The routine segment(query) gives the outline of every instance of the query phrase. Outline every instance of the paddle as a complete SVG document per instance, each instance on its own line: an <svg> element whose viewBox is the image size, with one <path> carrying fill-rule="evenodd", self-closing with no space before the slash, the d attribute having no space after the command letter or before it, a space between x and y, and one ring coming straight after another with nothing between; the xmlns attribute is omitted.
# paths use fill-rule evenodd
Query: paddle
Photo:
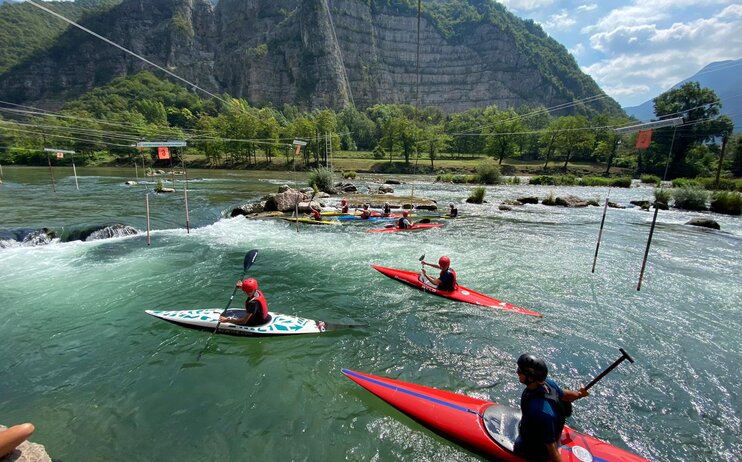
<svg viewBox="0 0 742 462"><path fill-rule="evenodd" d="M254 249L248 252L245 256L243 264L243 271L242 275L240 279L243 280L248 270L253 264L257 256L258 250ZM220 325L221 321L218 321L216 327L207 340L206 344L203 350L198 354L197 362L209 346L212 336L217 332ZM235 285L234 289L227 304L225 308L222 312L220 317L226 313L230 306L232 302L237 291L238 287Z"/></svg>
<svg viewBox="0 0 742 462"><path fill-rule="evenodd" d="M634 363L634 361L631 357L623 348L618 348L623 355L597 376L587 385L584 388L586 391L594 385L606 375L609 373L621 363L627 359L632 363Z"/></svg>

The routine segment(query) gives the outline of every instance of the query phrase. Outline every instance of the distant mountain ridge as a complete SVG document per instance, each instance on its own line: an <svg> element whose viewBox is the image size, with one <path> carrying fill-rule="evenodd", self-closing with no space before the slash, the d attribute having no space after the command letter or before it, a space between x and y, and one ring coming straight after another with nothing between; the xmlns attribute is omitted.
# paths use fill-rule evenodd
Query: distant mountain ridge
<svg viewBox="0 0 742 462"><path fill-rule="evenodd" d="M279 0L221 0L215 5L205 0L125 0L106 11L84 18L84 25L210 91L244 98L254 105L294 105L306 109L328 107L336 109L354 105L361 109L379 103L416 103L416 2L409 0ZM502 108L568 105L575 101L604 94L597 84L579 69L573 57L534 22L517 18L498 2L478 0L449 0L425 4L421 23L419 105L436 107L451 112L492 105ZM0 100L43 106L64 103L121 76L152 68L94 37L73 28L63 33L52 46L38 52L0 74ZM607 97L568 108L564 113L581 112L622 113L619 104Z"/></svg>
<svg viewBox="0 0 742 462"><path fill-rule="evenodd" d="M688 82L699 82L700 86L712 89L722 102L721 113L730 117L734 124L734 131L738 133L742 132L742 77L742 59L712 62L692 76L674 85L671 89L677 88ZM653 98L637 106L623 108L626 113L642 121L648 121L655 118Z"/></svg>

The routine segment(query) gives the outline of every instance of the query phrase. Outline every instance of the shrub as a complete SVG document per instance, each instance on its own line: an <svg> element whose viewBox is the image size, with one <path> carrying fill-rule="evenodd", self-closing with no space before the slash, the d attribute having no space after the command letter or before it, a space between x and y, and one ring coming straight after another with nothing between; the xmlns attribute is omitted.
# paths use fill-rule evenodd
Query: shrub
<svg viewBox="0 0 742 462"><path fill-rule="evenodd" d="M500 166L500 170L502 175L509 176L513 176L515 175L517 170L516 170L515 166L507 164L505 164Z"/></svg>
<svg viewBox="0 0 742 462"><path fill-rule="evenodd" d="M674 188L689 187L701 187L701 185L698 181L694 179L684 178L677 178L671 181Z"/></svg>
<svg viewBox="0 0 742 462"><path fill-rule="evenodd" d="M472 193L466 201L470 203L483 204L486 191L486 189L480 186L473 189Z"/></svg>
<svg viewBox="0 0 742 462"><path fill-rule="evenodd" d="M602 177L583 177L578 183L579 186L610 186L612 181L611 179Z"/></svg>
<svg viewBox="0 0 742 462"><path fill-rule="evenodd" d="M688 210L707 210L706 203L709 197L709 193L697 186L683 186L674 190L673 195L676 207L682 208Z"/></svg>
<svg viewBox="0 0 742 462"><path fill-rule="evenodd" d="M346 179L354 179L357 177L357 173L354 171L350 171L346 172L343 172L342 176Z"/></svg>
<svg viewBox="0 0 742 462"><path fill-rule="evenodd" d="M155 191L159 193L160 192L162 192L164 188L163 181L160 177L157 181L155 188Z"/></svg>
<svg viewBox="0 0 742 462"><path fill-rule="evenodd" d="M611 186L614 187L630 188L631 187L631 183L632 181L630 177L623 177L619 178L616 178L611 181Z"/></svg>
<svg viewBox="0 0 742 462"><path fill-rule="evenodd" d="M706 178L700 178L696 179L705 189L710 190L722 190L731 191L735 190L736 185L734 180L726 178L720 178L719 184L717 188L715 177L708 177Z"/></svg>
<svg viewBox="0 0 742 462"><path fill-rule="evenodd" d="M543 206L544 205L555 205L556 203L555 196L553 191L550 191L549 195L542 201Z"/></svg>
<svg viewBox="0 0 742 462"><path fill-rule="evenodd" d="M521 183L521 178L517 176L513 175L515 176L512 176L508 179L507 184L516 185L522 184Z"/></svg>
<svg viewBox="0 0 742 462"><path fill-rule="evenodd" d="M484 184L497 184L501 183L501 173L499 167L494 160L488 158L479 163L476 168L478 182Z"/></svg>
<svg viewBox="0 0 742 462"><path fill-rule="evenodd" d="M648 184L654 184L655 186L659 186L661 181L661 180L658 176L654 175L647 174L643 174L640 178L641 183Z"/></svg>
<svg viewBox="0 0 742 462"><path fill-rule="evenodd" d="M715 212L733 215L742 215L742 194L738 192L726 191L715 191L712 195L710 209Z"/></svg>
<svg viewBox="0 0 742 462"><path fill-rule="evenodd" d="M529 183L529 184L536 185L557 185L556 180L554 177L546 175L542 175L540 176L531 177Z"/></svg>
<svg viewBox="0 0 742 462"><path fill-rule="evenodd" d="M655 201L662 203L669 206L669 203L672 198L672 192L670 189L656 188L655 187L654 192Z"/></svg>
<svg viewBox="0 0 742 462"><path fill-rule="evenodd" d="M578 181L576 177L573 175L563 175L556 178L557 185L572 186L578 185Z"/></svg>
<svg viewBox="0 0 742 462"><path fill-rule="evenodd" d="M451 173L445 173L437 175L436 180L436 181L449 183L454 181L453 180L454 175Z"/></svg>
<svg viewBox="0 0 742 462"><path fill-rule="evenodd" d="M469 183L473 182L474 177L472 176L457 174L458 175L453 175L451 181L455 184L462 184Z"/></svg>
<svg viewBox="0 0 742 462"><path fill-rule="evenodd" d="M320 168L314 169L310 172L309 177L308 184L313 188L326 192L331 192L334 183L333 174L332 170L328 168L324 167L318 167Z"/></svg>

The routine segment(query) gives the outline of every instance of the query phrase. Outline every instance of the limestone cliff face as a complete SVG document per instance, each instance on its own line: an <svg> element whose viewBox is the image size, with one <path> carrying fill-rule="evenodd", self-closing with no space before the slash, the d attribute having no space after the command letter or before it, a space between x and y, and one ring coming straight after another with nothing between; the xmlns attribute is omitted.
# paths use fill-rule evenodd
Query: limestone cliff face
<svg viewBox="0 0 742 462"><path fill-rule="evenodd" d="M205 0L125 0L117 9L86 22L87 27L214 93L227 92L255 104L294 104L306 109L328 107L338 109L352 104L361 109L377 103L416 103L417 17L409 8L388 6L390 2L355 0L222 0L214 7ZM467 25L448 38L424 15L420 31L419 106L436 106L450 112L495 104L501 108L529 105L553 106L600 93L596 84L571 64L582 79L576 90L542 73L546 66L532 53L526 53L512 33L486 20ZM116 77L151 67L98 39L77 30L66 34L55 48L0 76L0 97L5 100L43 104L73 98ZM603 100L592 105L595 110L621 110L613 100Z"/></svg>

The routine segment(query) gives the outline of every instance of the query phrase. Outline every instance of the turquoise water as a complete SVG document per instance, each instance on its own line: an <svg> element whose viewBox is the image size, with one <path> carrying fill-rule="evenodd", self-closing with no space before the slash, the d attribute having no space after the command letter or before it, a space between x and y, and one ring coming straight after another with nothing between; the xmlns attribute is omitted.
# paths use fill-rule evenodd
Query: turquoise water
<svg viewBox="0 0 742 462"><path fill-rule="evenodd" d="M608 211L596 273L590 273L602 207L569 210L536 205L501 213L496 207L503 199L550 193L606 198L607 188L488 187L484 206L464 204L470 187L415 181L397 187L397 192L434 198L441 204L456 202L463 217L441 228L412 234L371 234L364 223L296 228L288 222L223 218L232 207L276 190L281 183L304 185L302 174L190 170L188 201L191 231L186 233L182 183L176 182L176 194L151 196L151 246L146 245L145 193L155 184L124 186L135 171L107 169L78 169L80 190L76 190L71 170L56 168L57 192L52 192L46 169L4 167L0 193L0 229L49 227L59 230L121 222L142 231L137 236L0 248L0 424L32 421L38 429L32 440L44 444L52 457L63 461L264 460L477 460L474 455L424 429L345 378L339 369L349 368L517 405L521 388L514 373L514 358L528 350L546 357L552 377L568 388L584 384L627 349L637 363L625 363L593 388L591 397L577 403L570 426L653 460L739 460L742 407L739 390L742 328L742 218L711 214L722 225L721 233L682 224L699 213L660 211L641 292L636 287L652 215L635 208ZM291 338L241 338L216 335L199 361L209 333L180 328L144 315L144 309L224 308L241 271L246 250L259 249L258 259L248 274L258 278L272 310L327 321L369 324L361 330ZM415 270L421 253L430 260L450 254L462 285L544 314L543 320L455 303L410 289L375 272L370 263ZM651 188L611 189L611 200L621 203L653 197ZM363 188L380 180L370 176L356 182Z"/></svg>

